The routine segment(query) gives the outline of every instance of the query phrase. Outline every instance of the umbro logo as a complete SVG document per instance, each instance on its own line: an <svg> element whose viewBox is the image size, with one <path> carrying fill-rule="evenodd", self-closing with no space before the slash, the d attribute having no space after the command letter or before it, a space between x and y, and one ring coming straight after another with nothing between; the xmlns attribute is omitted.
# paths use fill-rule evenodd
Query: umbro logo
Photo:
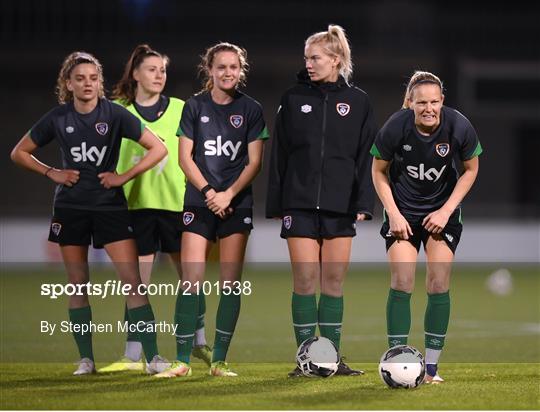
<svg viewBox="0 0 540 412"><path fill-rule="evenodd" d="M402 146L404 148L402 149L406 151L410 151L412 150L412 146L407 144L406 144Z"/></svg>
<svg viewBox="0 0 540 412"><path fill-rule="evenodd" d="M312 107L313 106L306 104L302 106L301 107L301 111L306 114L311 112L312 111Z"/></svg>

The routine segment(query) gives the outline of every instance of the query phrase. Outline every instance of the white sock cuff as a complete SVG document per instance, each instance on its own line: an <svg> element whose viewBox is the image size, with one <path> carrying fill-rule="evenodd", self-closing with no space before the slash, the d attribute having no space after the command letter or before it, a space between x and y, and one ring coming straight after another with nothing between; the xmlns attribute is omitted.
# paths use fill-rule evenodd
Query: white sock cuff
<svg viewBox="0 0 540 412"><path fill-rule="evenodd" d="M426 352L425 363L428 364L438 364L440 355L441 355L442 351L443 350L439 350L426 348Z"/></svg>

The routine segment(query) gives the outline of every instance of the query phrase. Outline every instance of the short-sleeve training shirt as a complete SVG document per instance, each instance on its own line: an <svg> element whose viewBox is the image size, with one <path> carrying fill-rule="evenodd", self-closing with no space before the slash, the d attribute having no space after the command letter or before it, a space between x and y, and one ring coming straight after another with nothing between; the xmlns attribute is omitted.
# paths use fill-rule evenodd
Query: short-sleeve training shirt
<svg viewBox="0 0 540 412"><path fill-rule="evenodd" d="M74 169L80 171L79 181L71 187L58 185L56 189L54 203L54 207L94 210L117 210L127 208L126 201L121 187L107 189L102 186L97 175L103 172L114 172L117 164L122 136L138 141L141 136L144 126L139 119L122 107L104 98L99 99L95 109L91 113L83 114L76 111L72 102L57 107L49 112L36 123L29 132L31 138L37 146L42 147L54 140L58 141L61 151L63 169Z"/></svg>
<svg viewBox="0 0 540 412"><path fill-rule="evenodd" d="M423 136L416 129L413 110L404 109L394 113L378 133L371 151L375 157L391 162L389 176L393 197L400 212L413 215L424 215L440 208L450 196L457 182L459 173L455 163L455 156L463 162L481 154L482 149L475 130L466 117L454 109L443 106L441 113L441 124L431 136Z"/></svg>
<svg viewBox="0 0 540 412"><path fill-rule="evenodd" d="M245 94L238 92L231 103L224 105L219 105L213 101L209 92L204 92L190 98L185 105L183 111L179 129L177 135L192 139L194 144L193 155L194 161L207 181L218 191L224 191L233 184L237 179L248 162L248 144L258 139L268 139L268 133L263 117L262 109L259 103ZM188 181L186 188L184 206L206 207L204 196ZM231 206L237 208L247 208L252 207L253 203L251 186L248 186L232 200Z"/></svg>

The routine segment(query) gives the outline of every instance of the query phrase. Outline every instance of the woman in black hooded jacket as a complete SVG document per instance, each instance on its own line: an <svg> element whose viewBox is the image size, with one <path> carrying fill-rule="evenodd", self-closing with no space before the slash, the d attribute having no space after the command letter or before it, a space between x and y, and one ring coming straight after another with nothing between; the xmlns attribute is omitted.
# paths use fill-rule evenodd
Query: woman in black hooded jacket
<svg viewBox="0 0 540 412"><path fill-rule="evenodd" d="M350 47L344 31L340 26L330 25L327 31L314 34L305 41L305 70L299 73L297 85L287 91L282 98L276 120L266 207L266 218L282 218L281 237L287 239L292 266L294 285L292 300L292 316L297 345L314 335L318 323L321 335L331 340L339 350L343 312L343 285L349 262L352 240L356 233L355 221L372 219L374 192L370 175L371 161L369 153L375 134L372 110L367 94L348 83L352 70ZM341 361L337 373L343 375L359 375L362 371L355 371ZM319 280L321 293L318 308L315 294ZM297 367L289 376L299 376L303 372Z"/></svg>

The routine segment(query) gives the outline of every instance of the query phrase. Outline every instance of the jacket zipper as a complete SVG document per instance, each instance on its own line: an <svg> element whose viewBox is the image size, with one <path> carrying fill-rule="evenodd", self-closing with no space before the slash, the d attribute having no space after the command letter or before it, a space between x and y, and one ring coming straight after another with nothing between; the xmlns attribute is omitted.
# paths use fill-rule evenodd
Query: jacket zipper
<svg viewBox="0 0 540 412"><path fill-rule="evenodd" d="M326 94L324 98L323 105L323 115L322 130L321 153L321 168L318 189L317 202L316 209L319 210L320 208L320 199L322 187L322 176L324 164L325 139L326 130L327 116L327 110L328 94Z"/></svg>

